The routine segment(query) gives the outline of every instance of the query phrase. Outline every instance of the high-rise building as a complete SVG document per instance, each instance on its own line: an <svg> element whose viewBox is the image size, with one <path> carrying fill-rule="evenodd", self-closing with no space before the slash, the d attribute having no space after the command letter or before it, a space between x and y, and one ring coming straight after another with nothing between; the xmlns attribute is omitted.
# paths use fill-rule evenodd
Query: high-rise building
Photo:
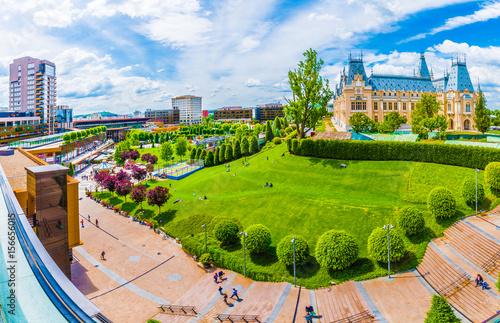
<svg viewBox="0 0 500 323"><path fill-rule="evenodd" d="M180 111L179 115L180 123L188 125L201 123L202 111L202 99L203 98L189 95L187 95L172 98L172 108Z"/></svg>
<svg viewBox="0 0 500 323"><path fill-rule="evenodd" d="M58 105L56 109L55 116L55 121L57 125L56 127L60 129L63 128L72 128L73 126L73 112L71 108L68 107L70 106L64 105Z"/></svg>
<svg viewBox="0 0 500 323"><path fill-rule="evenodd" d="M48 124L48 134L54 133L54 124L56 104L56 68L54 63L44 60L28 57L24 57L15 60L10 66L10 94L9 107L11 111L20 112L25 112L30 115L40 117L42 123Z"/></svg>

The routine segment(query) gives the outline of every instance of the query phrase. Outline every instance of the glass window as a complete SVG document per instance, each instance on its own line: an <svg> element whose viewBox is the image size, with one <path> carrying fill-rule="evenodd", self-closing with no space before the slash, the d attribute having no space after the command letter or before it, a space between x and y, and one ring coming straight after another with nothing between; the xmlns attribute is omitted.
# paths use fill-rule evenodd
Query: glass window
<svg viewBox="0 0 500 323"><path fill-rule="evenodd" d="M393 110L393 103L391 102L389 102L389 110Z"/></svg>
<svg viewBox="0 0 500 323"><path fill-rule="evenodd" d="M378 102L374 102L374 103L373 107L376 112L378 109Z"/></svg>
<svg viewBox="0 0 500 323"><path fill-rule="evenodd" d="M451 103L449 103L448 106L448 112L451 112Z"/></svg>
<svg viewBox="0 0 500 323"><path fill-rule="evenodd" d="M467 103L466 106L466 112L471 112L470 105L470 103Z"/></svg>
<svg viewBox="0 0 500 323"><path fill-rule="evenodd" d="M385 101L383 104L383 110L387 110L387 104Z"/></svg>
<svg viewBox="0 0 500 323"><path fill-rule="evenodd" d="M28 69L33 68L34 68L35 64L33 63L29 63L28 65Z"/></svg>
<svg viewBox="0 0 500 323"><path fill-rule="evenodd" d="M403 102L403 111L406 111L406 102Z"/></svg>

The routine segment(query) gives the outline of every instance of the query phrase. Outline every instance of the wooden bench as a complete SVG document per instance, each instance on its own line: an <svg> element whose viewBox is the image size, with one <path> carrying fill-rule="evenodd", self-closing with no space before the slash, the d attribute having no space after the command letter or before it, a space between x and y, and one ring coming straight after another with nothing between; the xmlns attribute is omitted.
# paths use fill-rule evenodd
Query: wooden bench
<svg viewBox="0 0 500 323"><path fill-rule="evenodd" d="M366 310L357 314L331 322L332 323L353 323L358 322L373 321L375 317L372 315L370 311Z"/></svg>
<svg viewBox="0 0 500 323"><path fill-rule="evenodd" d="M260 323L259 316L257 315L236 315L224 314L220 314L215 317L215 318L219 320L221 322L258 322Z"/></svg>
<svg viewBox="0 0 500 323"><path fill-rule="evenodd" d="M172 314L191 315L196 315L197 313L194 306L190 306L170 305L160 305L159 307L161 311L167 314Z"/></svg>

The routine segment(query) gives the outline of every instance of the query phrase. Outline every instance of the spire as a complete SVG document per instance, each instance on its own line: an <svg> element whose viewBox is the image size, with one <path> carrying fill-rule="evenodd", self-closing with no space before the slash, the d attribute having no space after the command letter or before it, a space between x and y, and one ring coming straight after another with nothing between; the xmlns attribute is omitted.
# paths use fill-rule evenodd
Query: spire
<svg viewBox="0 0 500 323"><path fill-rule="evenodd" d="M419 71L419 76L425 78L426 78L430 77L430 75L425 58L424 54L422 51L420 56Z"/></svg>

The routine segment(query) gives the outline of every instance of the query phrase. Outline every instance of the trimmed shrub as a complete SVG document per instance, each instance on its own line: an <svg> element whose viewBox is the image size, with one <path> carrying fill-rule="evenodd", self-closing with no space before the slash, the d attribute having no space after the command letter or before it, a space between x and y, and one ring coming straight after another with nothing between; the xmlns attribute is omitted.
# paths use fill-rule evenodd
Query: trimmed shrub
<svg viewBox="0 0 500 323"><path fill-rule="evenodd" d="M368 239L368 251L372 258L377 261L382 262L388 262L387 245L387 230L379 227L372 231ZM389 229L390 239L390 253L391 261L397 262L403 258L405 253L405 249L404 242L399 233L393 229Z"/></svg>
<svg viewBox="0 0 500 323"><path fill-rule="evenodd" d="M276 251L279 261L288 266L293 265L293 245L292 240L295 235L289 235L285 237L278 243ZM299 236L295 236L295 258L296 264L303 264L305 260L309 254L309 247L306 241L303 237Z"/></svg>
<svg viewBox="0 0 500 323"><path fill-rule="evenodd" d="M500 162L491 162L486 166L485 171L485 180L488 185L493 189L497 191L500 191Z"/></svg>
<svg viewBox="0 0 500 323"><path fill-rule="evenodd" d="M238 226L235 222L228 220L221 220L215 227L213 232L216 239L220 241L223 244L227 245L235 243L238 241L238 236L239 230Z"/></svg>
<svg viewBox="0 0 500 323"><path fill-rule="evenodd" d="M349 267L357 260L358 254L358 245L353 237L343 231L331 230L322 234L317 243L316 248L316 259L321 266L337 270L342 270Z"/></svg>
<svg viewBox="0 0 500 323"><path fill-rule="evenodd" d="M153 319L148 319L147 323L162 323L160 321Z"/></svg>
<svg viewBox="0 0 500 323"><path fill-rule="evenodd" d="M476 181L473 179L469 179L465 180L462 186L462 196L467 205L471 207L475 206L476 200ZM481 205L485 196L485 194L484 189L482 184L478 182L477 185L477 201L478 205Z"/></svg>
<svg viewBox="0 0 500 323"><path fill-rule="evenodd" d="M404 206L399 212L397 216L397 222L398 226L405 234L409 236L414 235L418 233L423 229L425 225L425 221L422 214L419 209L413 206Z"/></svg>
<svg viewBox="0 0 500 323"><path fill-rule="evenodd" d="M228 144L225 149L225 157L224 157L227 162L232 160L233 159L233 155L232 150L233 152L232 146L229 144Z"/></svg>
<svg viewBox="0 0 500 323"><path fill-rule="evenodd" d="M205 253L200 256L199 261L204 265L208 265L213 261L211 257L210 253Z"/></svg>
<svg viewBox="0 0 500 323"><path fill-rule="evenodd" d="M454 216L456 212L456 202L451 192L447 189L443 187L437 187L432 190L428 195L427 204L430 211L436 218L446 219Z"/></svg>
<svg viewBox="0 0 500 323"><path fill-rule="evenodd" d="M276 146L277 145L281 144L281 138L277 137L276 136L273 140L273 142Z"/></svg>
<svg viewBox="0 0 500 323"><path fill-rule="evenodd" d="M269 246L271 242L271 233L269 229L265 226L261 224L257 224L249 227L246 231L248 235L245 239L246 248L252 253L262 253L268 250Z"/></svg>
<svg viewBox="0 0 500 323"><path fill-rule="evenodd" d="M426 317L423 323L457 323L462 322L455 315L451 307L443 296L433 295L432 300L430 311L426 313Z"/></svg>

